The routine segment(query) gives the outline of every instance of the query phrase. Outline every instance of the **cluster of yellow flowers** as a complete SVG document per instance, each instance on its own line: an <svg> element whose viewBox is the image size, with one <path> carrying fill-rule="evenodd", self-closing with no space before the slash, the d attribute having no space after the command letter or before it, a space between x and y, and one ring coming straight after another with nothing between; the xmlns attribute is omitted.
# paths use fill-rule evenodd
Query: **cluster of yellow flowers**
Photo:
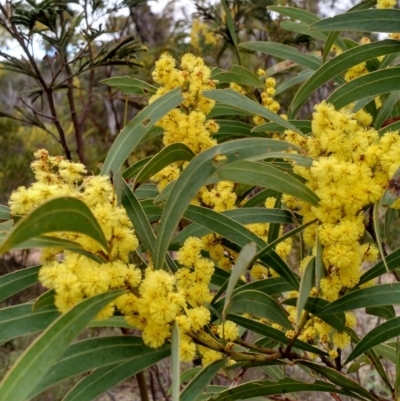
<svg viewBox="0 0 400 401"><path fill-rule="evenodd" d="M275 100L274 101L274 97L276 90L276 81L273 77L269 77L265 80L264 89L261 95L261 101L263 106L274 113L278 113L280 108L280 104ZM252 119L256 125L260 125L266 122L261 116L256 116Z"/></svg>
<svg viewBox="0 0 400 401"><path fill-rule="evenodd" d="M298 201L290 196L283 196L287 207L300 210L305 222L317 219L318 223L305 229L304 240L312 249L315 255L317 240L323 246L322 258L327 274L320 282L320 291L313 289L312 294L332 302L348 289L352 288L358 284L363 262L375 261L378 257L378 249L371 243L363 243L361 239L365 232L364 217L365 208L379 200L389 180L400 165L400 137L398 132L389 132L381 137L375 129L370 127L372 116L361 110L355 113L349 107L338 111L331 105L323 102L315 107L312 124L312 135L306 141L302 140L304 151L315 160L311 167L295 166L293 171L307 180L307 186L320 197L319 206L312 206L306 202ZM321 329L321 322L316 318L310 320L299 338L310 335L323 341L328 328ZM334 333L332 342L340 349L351 341L345 333ZM350 327L355 324L355 319L347 313L347 323ZM288 310L294 320L295 311L291 306ZM393 207L400 208L400 202L396 201ZM303 266L307 263L307 258L303 262Z"/></svg>
<svg viewBox="0 0 400 401"><path fill-rule="evenodd" d="M377 0L377 5L375 6L379 9L390 9L394 7L397 3L397 0Z"/></svg>
<svg viewBox="0 0 400 401"><path fill-rule="evenodd" d="M217 39L215 35L210 28L210 26L203 22L198 19L194 19L192 22L192 26L190 34L191 44L195 51L197 52L201 50L201 45L200 39L203 38L204 44L209 45L217 45Z"/></svg>
<svg viewBox="0 0 400 401"><path fill-rule="evenodd" d="M62 157L53 157L44 149L35 152L35 161L31 164L36 180L29 188L21 187L12 193L9 204L13 215L24 215L46 200L61 196L72 196L82 200L88 205L99 223L110 247L110 254L106 255L95 241L81 234L65 232L52 235L77 242L87 251L99 258L98 260L71 251L59 249L44 249L41 256L42 265L39 275L40 282L47 288L55 290L55 304L61 312L65 312L85 298L106 292L111 289L126 288L127 292L101 310L96 319L108 319L118 310L129 324L143 331L143 339L146 344L155 348L161 346L171 336L171 324L176 321L181 332L181 360L192 361L198 350L190 335L194 334L201 337L201 329L210 323L211 315L205 304L210 302L212 298L209 286L214 270L214 263L208 258L201 256L204 246L201 239L189 237L177 253L177 262L182 266L175 274L160 270L155 270L151 265L142 271L131 262L129 255L137 248L138 242L131 223L124 208L118 206L114 187L107 176L85 176L86 170L82 164L69 162ZM215 335L230 341L234 340L238 335L238 327L233 323L228 321L215 327ZM221 358L222 354L206 347L202 346L200 350L205 365Z"/></svg>

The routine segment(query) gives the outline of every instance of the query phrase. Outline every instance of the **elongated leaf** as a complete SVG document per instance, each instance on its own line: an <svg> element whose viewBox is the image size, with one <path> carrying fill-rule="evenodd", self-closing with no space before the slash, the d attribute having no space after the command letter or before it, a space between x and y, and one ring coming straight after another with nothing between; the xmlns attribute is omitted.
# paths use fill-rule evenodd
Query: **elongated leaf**
<svg viewBox="0 0 400 401"><path fill-rule="evenodd" d="M398 22L400 18L400 10L378 9L372 9L368 10L354 11L322 20L312 24L309 28L324 31L352 31L375 32L399 32L399 27Z"/></svg>
<svg viewBox="0 0 400 401"><path fill-rule="evenodd" d="M200 395L211 380L215 377L217 373L225 364L226 360L222 359L222 360L215 361L202 369L191 381L185 388L182 392L180 396L180 401L189 401L196 400L199 395Z"/></svg>
<svg viewBox="0 0 400 401"><path fill-rule="evenodd" d="M220 144L201 153L195 157L181 174L176 182L172 191L165 205L162 217L162 223L159 227L155 246L154 265L158 268L162 266L171 239L177 225L189 204L198 191L213 175L221 166L234 160L238 160L254 156L259 153L261 159L267 152L282 150L289 145L279 141L266 139L240 139L235 141ZM221 160L217 160L222 155L227 159Z"/></svg>
<svg viewBox="0 0 400 401"><path fill-rule="evenodd" d="M291 195L303 200L313 205L317 205L320 199L313 192L297 179L285 172L267 163L255 162L246 160L242 160L237 162L228 164L220 169L215 175L222 180L227 180L239 183L244 183L256 186L272 189L276 191Z"/></svg>
<svg viewBox="0 0 400 401"><path fill-rule="evenodd" d="M321 65L321 61L315 57L309 54L302 53L295 48L289 46L284 44L277 43L271 42L266 42L257 41L253 42L249 42L241 43L240 46L247 49L264 53L277 57L281 59L288 60L312 70L317 70Z"/></svg>
<svg viewBox="0 0 400 401"><path fill-rule="evenodd" d="M237 294L242 291L254 290L262 292L269 295L279 294L283 292L291 291L292 287L284 280L280 276L275 278L270 278L256 281L249 283L244 284L239 286L234 289L232 295ZM213 304L214 308L219 311L222 311L225 301L224 297Z"/></svg>
<svg viewBox="0 0 400 401"><path fill-rule="evenodd" d="M347 359L345 363L346 364L363 354L375 346L400 335L400 317L396 317L385 322L374 328L369 332L361 340L356 346L351 353Z"/></svg>
<svg viewBox="0 0 400 401"><path fill-rule="evenodd" d="M45 292L38 297L34 302L32 306L32 311L37 311L40 309L50 307L55 308L55 290L53 289Z"/></svg>
<svg viewBox="0 0 400 401"><path fill-rule="evenodd" d="M204 91L203 94L206 97L211 99L247 112L253 115L258 115L269 120L274 122L281 126L294 131L301 135L303 135L301 131L287 121L282 118L254 101L243 95L230 89L221 89L223 90Z"/></svg>
<svg viewBox="0 0 400 401"><path fill-rule="evenodd" d="M386 272L385 263L381 260L373 267L364 273L360 278L359 285L363 284L385 273ZM399 267L400 263L400 247L386 257L386 261L389 271L393 270Z"/></svg>
<svg viewBox="0 0 400 401"><path fill-rule="evenodd" d="M393 305L385 305L387 306L374 307L370 307L365 309L365 312L370 315L381 317L386 320L389 320L395 317L396 315Z"/></svg>
<svg viewBox="0 0 400 401"><path fill-rule="evenodd" d="M239 121L229 120L224 120L218 119L214 121L216 121L219 126L219 129L217 133L212 136L218 140L221 138L227 139L242 136L246 137L251 136L251 131L253 126Z"/></svg>
<svg viewBox="0 0 400 401"><path fill-rule="evenodd" d="M252 381L224 391L213 397L209 398L209 401L226 401L243 400L251 398L278 394L297 393L305 391L308 392L323 392L343 394L352 395L352 393L343 389L338 388L332 384L317 380L312 383L299 381L289 378L285 378L277 382L265 380L266 381Z"/></svg>
<svg viewBox="0 0 400 401"><path fill-rule="evenodd" d="M221 214L226 216L235 221L243 225L245 224L262 223L274 223L289 224L294 222L293 216L287 210L273 209L269 209L254 207L250 208L236 209L221 212ZM201 237L213 231L203 225L198 223L194 223L180 231L173 239L172 242L182 243L190 236ZM190 205L184 215L185 218L190 219L191 213L192 211L197 210L198 206ZM203 209L199 209L198 213L202 213Z"/></svg>
<svg viewBox="0 0 400 401"><path fill-rule="evenodd" d="M228 29L233 45L237 48L238 44L238 41L235 28L230 11L227 3L226 0L222 0L221 2L224 10L225 12L226 22Z"/></svg>
<svg viewBox="0 0 400 401"><path fill-rule="evenodd" d="M126 321L122 316L113 316L105 320L101 320L95 319L88 323L87 326L92 328L97 327L115 327L132 329L132 325L129 325Z"/></svg>
<svg viewBox="0 0 400 401"><path fill-rule="evenodd" d="M140 337L128 336L115 336L109 337L92 338L77 342L69 346L56 364L54 364L44 378L37 385L29 397L33 397L49 387L63 380L85 372L124 361L133 357L144 356L153 350L144 345L143 341Z"/></svg>
<svg viewBox="0 0 400 401"><path fill-rule="evenodd" d="M235 107L224 104L217 103L213 108L211 111L207 116L208 118L212 118L224 116L224 117L229 116L247 116L252 114L252 113L239 109Z"/></svg>
<svg viewBox="0 0 400 401"><path fill-rule="evenodd" d="M382 125L390 116L396 104L400 99L400 91L396 92L393 92L386 98L375 119L373 124L375 129L379 130L379 129Z"/></svg>
<svg viewBox="0 0 400 401"><path fill-rule="evenodd" d="M109 151L101 171L101 175L107 175L111 172L116 172L122 165L147 132L151 129L158 120L181 103L183 99L180 88L175 88L156 100L137 114L137 115L120 133Z"/></svg>
<svg viewBox="0 0 400 401"><path fill-rule="evenodd" d="M306 304L310 294L311 289L315 286L315 258L311 258L307 264L305 268L301 277L299 291L299 295L297 299L297 302L296 306L297 310L296 317L296 325L298 326L300 322L303 309Z"/></svg>
<svg viewBox="0 0 400 401"><path fill-rule="evenodd" d="M268 6L267 9L275 12L280 14L302 22L309 25L320 20L320 18L311 12L307 10L300 8L296 7L278 6Z"/></svg>
<svg viewBox="0 0 400 401"><path fill-rule="evenodd" d="M320 312L322 314L329 314L347 311L355 309L376 306L395 305L400 303L400 283L392 283L390 284L384 284L362 289L356 290L347 294L323 308Z"/></svg>
<svg viewBox="0 0 400 401"><path fill-rule="evenodd" d="M126 210L127 213L135 228L136 233L148 252L152 255L154 251L155 235L152 228L142 207L135 195L124 180L122 188L122 204Z"/></svg>
<svg viewBox="0 0 400 401"><path fill-rule="evenodd" d="M47 373L53 364L58 360L70 343L96 314L106 305L124 292L123 290L116 290L101 294L85 300L60 317L48 327L24 353L12 368L8 371L1 384L0 397L9 401L24 401L39 382ZM68 326L68 330L64 329Z"/></svg>
<svg viewBox="0 0 400 401"><path fill-rule="evenodd" d="M338 88L327 100L327 102L331 103L338 109L343 107L360 99L400 90L400 67L387 68L389 69L375 71L355 79Z"/></svg>
<svg viewBox="0 0 400 401"><path fill-rule="evenodd" d="M149 349L144 353L140 353L136 356L127 360L127 361L96 369L93 373L81 380L63 399L63 401L91 401L103 393L127 379L139 372L156 363L170 355L170 347L162 347L157 349Z"/></svg>
<svg viewBox="0 0 400 401"><path fill-rule="evenodd" d="M233 321L237 324L254 332L262 335L266 337L279 343L287 344L289 340L282 331L278 330L254 320L246 318L242 316L236 315L229 315L229 320ZM296 340L294 343L294 347L298 349L306 351L315 353L319 355L326 355L326 352L325 352L302 341Z"/></svg>
<svg viewBox="0 0 400 401"><path fill-rule="evenodd" d="M253 259L256 254L257 250L256 244L250 243L244 246L239 254L231 273L226 291L225 298L225 303L222 315L226 317L226 311L229 306L232 294L235 287L241 275L246 271Z"/></svg>
<svg viewBox="0 0 400 401"><path fill-rule="evenodd" d="M242 291L232 296L227 307L227 313L247 313L259 317L263 317L288 329L292 329L292 326L288 319L287 315L281 305L279 305L275 299L261 292L252 290Z"/></svg>
<svg viewBox="0 0 400 401"><path fill-rule="evenodd" d="M123 94L131 95L135 94L139 95L143 95L156 94L157 88L147 83L136 78L131 77L127 76L122 77L114 77L102 80L100 82L109 86L115 87L119 89Z"/></svg>
<svg viewBox="0 0 400 401"><path fill-rule="evenodd" d="M241 85L262 88L263 84L259 78L253 73L248 69L241 66L235 65L230 72L224 71L222 70L213 76L212 78L218 80L218 83L229 83L233 82Z"/></svg>
<svg viewBox="0 0 400 401"><path fill-rule="evenodd" d="M275 123L267 123L254 127L251 132L276 132L283 133L287 129ZM295 126L301 131L305 134L307 134L311 132L311 121L305 120L289 120L290 123Z"/></svg>
<svg viewBox="0 0 400 401"><path fill-rule="evenodd" d="M216 212L210 209L198 207L191 207L185 212L185 216L191 220L205 226L241 247L253 241L259 249L265 248L265 242L256 235L238 223L224 215ZM296 291L298 287L298 280L296 276L286 263L278 256L274 249L270 249L267 253L259 258L275 271L290 284Z"/></svg>
<svg viewBox="0 0 400 401"><path fill-rule="evenodd" d="M345 389L350 390L363 397L367 399L372 401L376 401L376 398L371 395L365 388L361 386L356 382L348 378L348 377L334 369L324 366L318 364L313 362L307 361L301 361L300 363L305 366L317 372L329 380L333 383Z"/></svg>
<svg viewBox="0 0 400 401"><path fill-rule="evenodd" d="M46 308L36 312L32 312L32 304L28 303L0 309L0 343L3 343L12 339L44 330L61 314L54 308Z"/></svg>
<svg viewBox="0 0 400 401"><path fill-rule="evenodd" d="M75 198L61 197L63 198L57 198L47 201L19 220L12 231L1 245L0 249L0 253L3 253L31 238L46 233L63 231L74 232L85 234L97 241L108 253L108 245L101 228L88 206L83 202Z"/></svg>
<svg viewBox="0 0 400 401"><path fill-rule="evenodd" d="M151 177L160 171L165 167L175 162L182 161L190 161L194 157L194 153L185 145L182 143L174 143L164 148L147 163L140 172L137 176L134 185L134 187L139 183L147 181Z"/></svg>
<svg viewBox="0 0 400 401"><path fill-rule="evenodd" d="M291 88L296 85L308 80L314 73L314 71L309 71L311 70L306 69L297 74L293 77L286 79L280 84L278 85L276 89L275 96L276 96L285 91Z"/></svg>
<svg viewBox="0 0 400 401"><path fill-rule="evenodd" d="M10 210L10 208L6 206L2 205L0 205L0 220L7 220L11 219Z"/></svg>
<svg viewBox="0 0 400 401"><path fill-rule="evenodd" d="M327 36L326 33L320 32L315 30L311 31L309 28L308 24L301 23L297 22L287 21L282 21L280 25L281 28L287 30L303 35L320 40L325 41Z"/></svg>
<svg viewBox="0 0 400 401"><path fill-rule="evenodd" d="M139 172L152 158L152 156L150 156L140 160L132 165L127 169L123 172L122 176L126 181L130 178L135 177Z"/></svg>
<svg viewBox="0 0 400 401"><path fill-rule="evenodd" d="M33 267L22 269L5 275L0 278L0 302L17 293L37 283L38 281L38 272L41 266L33 266Z"/></svg>
<svg viewBox="0 0 400 401"><path fill-rule="evenodd" d="M349 49L321 66L300 89L293 99L291 107L296 111L303 104L314 91L333 78L341 74L353 66L363 62L383 55L396 53L400 51L400 44L398 41L390 40L385 40L383 41L375 42Z"/></svg>

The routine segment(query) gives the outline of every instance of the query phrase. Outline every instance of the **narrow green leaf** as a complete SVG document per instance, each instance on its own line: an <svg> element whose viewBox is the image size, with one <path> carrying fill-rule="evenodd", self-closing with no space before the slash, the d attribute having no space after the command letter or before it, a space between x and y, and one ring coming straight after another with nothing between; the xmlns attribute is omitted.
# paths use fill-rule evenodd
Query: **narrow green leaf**
<svg viewBox="0 0 400 401"><path fill-rule="evenodd" d="M155 247L154 264L157 267L161 267L171 239L176 227L183 215L190 202L200 189L218 170L221 166L234 160L239 160L244 158L253 157L258 153L262 159L268 152L282 150L289 145L274 139L241 139L234 141L221 144L206 150L195 157L181 174L174 185L174 189L169 196L166 202L161 219L162 221L158 231ZM217 160L222 155L227 159L221 160Z"/></svg>
<svg viewBox="0 0 400 401"><path fill-rule="evenodd" d="M11 219L10 208L6 206L2 205L0 205L0 220L7 220Z"/></svg>
<svg viewBox="0 0 400 401"><path fill-rule="evenodd" d="M143 345L142 337L126 336L114 336L110 337L91 338L71 344L66 350L57 363L52 366L50 370L34 389L28 397L32 398L47 388L63 380L85 372L93 370L97 368L114 364L140 355L144 357L149 352L153 350Z"/></svg>
<svg viewBox="0 0 400 401"><path fill-rule="evenodd" d="M42 309L36 312L32 312L32 304L28 303L0 309L0 343L29 334L41 331L47 328L60 314L54 307L50 308Z"/></svg>
<svg viewBox="0 0 400 401"><path fill-rule="evenodd" d="M83 202L76 198L61 197L49 200L36 208L17 222L14 228L1 245L0 249L0 253L3 253L31 238L45 233L65 231L85 234L97 241L108 253L108 243L99 224L93 215L89 207Z"/></svg>
<svg viewBox="0 0 400 401"><path fill-rule="evenodd" d="M221 90L204 91L203 94L206 97L216 101L236 108L240 110L243 110L253 115L258 115L264 118L274 122L281 126L291 130L298 133L298 134L303 135L301 131L299 130L293 125L276 114L267 109L258 103L241 94L230 89L223 89Z"/></svg>
<svg viewBox="0 0 400 401"><path fill-rule="evenodd" d="M35 266L23 269L5 275L0 277L0 302L17 293L37 283L38 281L38 272L41 266Z"/></svg>
<svg viewBox="0 0 400 401"><path fill-rule="evenodd" d="M154 156L149 156L138 161L125 170L122 175L125 180L127 180L136 176L139 172L153 157Z"/></svg>
<svg viewBox="0 0 400 401"><path fill-rule="evenodd" d="M175 162L186 161L190 161L194 157L194 153L185 145L182 143L174 143L164 148L148 162L138 174L133 185L135 187L140 183L144 182L160 171L164 168Z"/></svg>
<svg viewBox="0 0 400 401"><path fill-rule="evenodd" d="M264 189L259 192L253 196L243 205L243 209L249 208L253 208L257 206L264 205L267 198L269 197L273 197L275 198L278 194L277 192L269 189Z"/></svg>
<svg viewBox="0 0 400 401"><path fill-rule="evenodd" d="M353 11L330 18L325 19L312 24L309 28L324 31L352 31L375 32L384 32L386 33L399 31L399 26L398 22L400 18L400 10L394 9L368 9L370 10Z"/></svg>
<svg viewBox="0 0 400 401"><path fill-rule="evenodd" d="M213 75L212 79L218 80L218 83L229 83L233 82L241 85L254 87L258 88L262 88L263 84L259 78L256 75L246 68L238 65L234 65L230 72L222 70L217 73Z"/></svg>
<svg viewBox="0 0 400 401"><path fill-rule="evenodd" d="M315 30L311 31L309 28L308 24L296 22L288 21L283 21L279 24L281 28L298 34L303 35L320 40L325 41L327 36L326 33L323 33Z"/></svg>
<svg viewBox="0 0 400 401"><path fill-rule="evenodd" d="M395 305L400 303L400 283L392 283L390 284L383 284L372 287L362 289L358 289L347 294L323 308L320 313L325 315L334 313L343 312L355 309L368 307L390 305Z"/></svg>
<svg viewBox="0 0 400 401"><path fill-rule="evenodd" d="M117 171L123 164L127 158L139 143L144 136L154 125L159 119L181 103L183 99L180 88L175 88L156 100L138 113L136 117L123 129L114 142L102 167L101 174L106 175Z"/></svg>
<svg viewBox="0 0 400 401"><path fill-rule="evenodd" d="M305 306L309 297L311 289L315 286L315 259L313 256L309 261L304 269L300 282L299 293L296 306L297 310L296 315L296 324L298 328L300 322L302 313Z"/></svg>
<svg viewBox="0 0 400 401"><path fill-rule="evenodd" d="M242 316L238 315L229 315L229 320L233 321L237 324L247 329L264 336L279 343L286 344L290 341L289 340L282 331L278 330L254 320L246 318ZM294 343L294 347L298 349L306 351L315 353L319 355L326 355L326 352L325 352L302 341L296 340Z"/></svg>
<svg viewBox="0 0 400 401"><path fill-rule="evenodd" d="M389 96L385 99L381 108L380 108L376 117L373 124L375 129L379 130L384 123L390 116L396 104L400 99L400 91L396 91L398 92L393 92L389 94Z"/></svg>
<svg viewBox="0 0 400 401"><path fill-rule="evenodd" d="M122 316L113 316L105 320L99 320L95 319L91 321L87 324L87 327L95 328L96 327L111 327L116 328L114 327L132 329L132 325L129 325L126 321Z"/></svg>
<svg viewBox="0 0 400 401"><path fill-rule="evenodd" d="M143 351L134 357L127 360L127 361L96 369L93 373L81 380L63 399L63 401L91 401L103 393L131 377L137 373L156 363L170 355L170 347L163 347L156 349L147 349L144 354L145 347L143 347Z"/></svg>
<svg viewBox="0 0 400 401"><path fill-rule="evenodd" d="M343 85L333 92L333 93L327 100L328 103L332 103L337 109L341 108L360 99L400 90L400 67L399 66L381 70L375 71L357 78Z"/></svg>
<svg viewBox="0 0 400 401"><path fill-rule="evenodd" d="M388 54L391 54L400 52L400 44L398 41L390 40L383 40L385 41L374 42L356 47L348 50L330 60L321 66L299 90L292 101L291 108L297 111L313 92L330 80L346 71L350 68L365 61Z"/></svg>
<svg viewBox="0 0 400 401"><path fill-rule="evenodd" d="M159 194L159 193L155 185L151 184L144 184L134 191L138 199L155 199Z"/></svg>
<svg viewBox="0 0 400 401"><path fill-rule="evenodd" d="M219 370L225 365L226 361L225 359L215 361L208 365L201 370L184 389L181 394L181 401L189 401L196 400L197 398L203 391L208 384L216 375Z"/></svg>
<svg viewBox="0 0 400 401"><path fill-rule="evenodd" d="M259 291L250 290L246 291L242 291L232 296L228 305L226 312L230 314L239 313L237 314L246 313L256 316L265 318L282 326L288 329L292 329L292 326L288 319L287 314L280 304L278 304L276 300L270 296Z"/></svg>
<svg viewBox="0 0 400 401"><path fill-rule="evenodd" d="M157 89L156 87L136 78L131 77L127 76L123 76L121 77L114 77L102 80L100 82L109 86L118 88L123 94L130 95L151 95L156 93Z"/></svg>
<svg viewBox="0 0 400 401"><path fill-rule="evenodd" d="M55 307L54 301L55 299L55 290L53 289L45 292L38 297L34 302L32 306L32 311L36 311L42 308L51 307Z"/></svg>
<svg viewBox="0 0 400 401"><path fill-rule="evenodd" d="M231 106L225 104L217 103L213 108L209 114L207 116L210 120L210 118L232 116L247 116L252 114L252 113L242 110L239 109L235 107Z"/></svg>
<svg viewBox="0 0 400 401"><path fill-rule="evenodd" d="M3 379L0 389L0 399L6 399L9 401L24 401L29 395L33 389L43 378L63 353L70 343L82 330L91 319L106 305L124 292L123 290L116 290L106 293L100 294L83 301L54 321L31 345L23 354L12 368L11 368Z"/></svg>
<svg viewBox="0 0 400 401"><path fill-rule="evenodd" d="M302 22L309 25L320 20L318 16L307 10L300 8L296 7L278 6L268 6L267 9L275 12L280 14Z"/></svg>
<svg viewBox="0 0 400 401"><path fill-rule="evenodd" d="M306 81L314 74L314 71L311 71L307 69L300 72L293 77L285 79L282 83L279 84L276 88L275 96L279 95L280 94L296 85L297 85ZM255 132L255 130L252 131Z"/></svg>
<svg viewBox="0 0 400 401"><path fill-rule="evenodd" d="M222 5L224 9L225 13L226 21L230 36L232 40L234 46L237 48L238 45L238 41L235 28L230 11L228 6L226 0L222 0Z"/></svg>
<svg viewBox="0 0 400 401"><path fill-rule="evenodd" d="M361 386L356 382L352 380L342 373L334 369L324 366L318 364L313 362L307 361L301 361L300 363L305 366L317 372L329 380L333 383L345 389L350 390L354 392L364 398L372 401L376 401L376 398L372 396L365 388Z"/></svg>
<svg viewBox="0 0 400 401"><path fill-rule="evenodd" d="M319 291L320 287L320 280L326 276L326 270L324 265L322 256L323 252L322 246L319 238L318 231L316 228L316 246L315 267L315 284L318 291Z"/></svg>
<svg viewBox="0 0 400 401"><path fill-rule="evenodd" d="M285 133L283 132L287 129L275 123L267 123L254 127L251 132L274 132ZM307 120L289 120L289 122L305 134L307 134L311 132L311 121Z"/></svg>
<svg viewBox="0 0 400 401"><path fill-rule="evenodd" d="M294 222L295 220L289 211L277 209L268 209L256 207L236 209L220 212L224 215L241 224L266 223L272 223L289 224ZM213 231L212 230L197 222L186 227L175 236L172 241L181 244L190 236L201 237ZM184 217L190 220L191 211L196 210L199 206L190 205L184 215ZM202 213L203 209L199 209L198 213Z"/></svg>
<svg viewBox="0 0 400 401"><path fill-rule="evenodd" d="M381 344L388 340L400 335L400 317L396 317L385 322L374 328L366 334L356 346L351 353L347 359L345 363L346 364L358 357L377 345Z"/></svg>
<svg viewBox="0 0 400 401"><path fill-rule="evenodd" d="M286 172L275 167L270 164L245 160L242 160L237 162L228 164L220 169L215 174L219 179L233 181L237 183L244 183L252 185L272 189L287 194L292 195L313 205L317 205L319 201L318 196L301 182Z"/></svg>
<svg viewBox="0 0 400 401"><path fill-rule="evenodd" d="M251 132L253 126L240 121L216 119L217 124L219 125L219 129L217 133L213 134L213 137L218 140L221 138L228 140L237 137L247 137L252 135Z"/></svg>
<svg viewBox="0 0 400 401"><path fill-rule="evenodd" d="M351 392L337 387L329 383L317 380L312 383L299 381L289 378L285 378L277 382L270 381L266 380L262 381L252 381L227 390L223 391L218 395L209 398L209 401L226 401L243 400L260 396L278 395L290 393L309 392L322 392L354 395Z"/></svg>
<svg viewBox="0 0 400 401"><path fill-rule="evenodd" d="M257 247L255 243L249 243L244 246L240 252L231 273L226 291L225 298L225 302L222 314L225 318L227 309L229 306L232 294L236 285L240 277L248 268L257 252Z"/></svg>
<svg viewBox="0 0 400 401"><path fill-rule="evenodd" d="M301 53L300 51L293 47L284 44L269 42L253 41L255 42L245 42L240 44L240 47L259 52L265 53L284 60L289 60L297 64L312 70L317 70L321 65L321 61L313 55Z"/></svg>
<svg viewBox="0 0 400 401"><path fill-rule="evenodd" d="M390 320L396 316L395 311L393 305L384 305L386 306L374 307L368 307L364 310L367 314L380 317L386 320Z"/></svg>
<svg viewBox="0 0 400 401"><path fill-rule="evenodd" d="M171 390L172 397L172 401L180 401L180 333L179 328L175 320L172 325L171 344L171 359L172 381L172 392Z"/></svg>

